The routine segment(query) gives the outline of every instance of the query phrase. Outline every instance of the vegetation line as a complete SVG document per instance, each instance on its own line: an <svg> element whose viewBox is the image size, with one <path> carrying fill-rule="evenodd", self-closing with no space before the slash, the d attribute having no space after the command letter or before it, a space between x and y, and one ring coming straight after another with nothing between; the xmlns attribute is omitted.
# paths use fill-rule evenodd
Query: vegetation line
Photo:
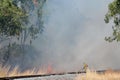
<svg viewBox="0 0 120 80"><path fill-rule="evenodd" d="M6 77L1 77L0 80L10 80L23 78L27 78L38 77L42 77L51 76L60 75L73 74L82 74L87 72L85 71L79 71L77 72L70 72L58 73L48 74L34 75L28 75L20 76ZM95 71L98 73L103 73L107 70L97 70L99 71Z"/></svg>

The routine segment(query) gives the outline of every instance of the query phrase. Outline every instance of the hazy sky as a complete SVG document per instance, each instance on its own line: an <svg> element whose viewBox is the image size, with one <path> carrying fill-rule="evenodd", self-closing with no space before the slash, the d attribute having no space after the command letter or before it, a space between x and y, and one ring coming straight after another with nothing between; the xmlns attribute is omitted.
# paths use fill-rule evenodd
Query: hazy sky
<svg viewBox="0 0 120 80"><path fill-rule="evenodd" d="M111 68L115 68L115 69L120 67L119 60L120 62L120 54L119 56L120 48L120 44L115 42L111 43L106 42L104 39L105 36L109 36L110 35L112 30L111 28L112 24L105 24L104 19L104 17L107 11L107 7L109 3L114 0L47 0L44 11L45 12L43 21L44 20L45 21L44 26L45 26L43 34L42 35L41 34L39 39L35 40L34 45L38 51L40 51L41 56L40 60L44 63L49 63L53 65L55 67L61 69L69 70L70 69L72 70L80 68L84 62L88 64L90 68L100 69Z"/></svg>

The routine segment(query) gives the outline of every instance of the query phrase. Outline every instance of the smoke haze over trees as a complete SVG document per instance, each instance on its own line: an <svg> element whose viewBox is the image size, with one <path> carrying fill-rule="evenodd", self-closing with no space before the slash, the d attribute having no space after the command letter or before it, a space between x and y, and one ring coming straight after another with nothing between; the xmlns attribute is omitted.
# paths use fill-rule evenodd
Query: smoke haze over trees
<svg viewBox="0 0 120 80"><path fill-rule="evenodd" d="M34 49L30 44L31 44L33 40L37 38L39 33L42 33L43 29L43 25L42 16L43 11L42 9L44 5L46 0L38 0L35 2L34 2L35 0L4 0L0 0L0 46L1 44L0 52L1 56L0 60L1 64L5 65L7 64L11 64L13 67L16 64L22 65L21 68L23 65L25 63L18 63L20 62L16 60L21 60L21 62L24 62L25 57L24 56L28 53L32 55L31 52L34 53L35 50ZM30 59L26 62L29 64ZM31 58L34 58L34 54L33 57ZM30 48L30 53L29 51ZM35 53L37 53L36 51Z"/></svg>
<svg viewBox="0 0 120 80"><path fill-rule="evenodd" d="M3 45L7 43L8 43L8 45L4 47L1 45L2 49L0 53L1 53L0 59L7 60L4 63L10 64L14 66L18 64L21 68L25 68L21 70L33 67L39 67L39 65L47 66L47 64L50 64L54 69L62 71L71 71L80 70L83 63L87 63L89 67L96 69L101 69L112 68L116 69L120 67L119 63L120 59L119 53L120 51L119 46L120 48L119 43L113 42L114 43L109 43L104 40L105 35L110 35L113 30L111 28L112 23L108 24L105 24L104 19L105 15L107 11L107 7L110 2L112 2L112 0L63 0L47 0L45 3L43 2L46 0L14 0L13 4L15 5L27 13L27 22L23 23L26 27L21 34L19 40L14 39L3 42ZM9 51L12 51L8 54L4 57L2 52L6 53L10 52ZM42 32L43 30L45 31L41 34L37 34ZM13 43L14 44L10 45L9 44L9 42ZM29 35L26 40L26 37L28 33ZM28 32L31 31L32 30L33 34ZM8 55L9 59L5 57ZM31 41L32 41L32 45L30 45ZM18 49L20 48L24 49L22 50ZM44 5L41 5L42 2ZM39 30L39 32L37 31L35 30ZM35 36L31 35L35 34ZM31 40L31 39L35 39L35 40ZM9 45L10 47L11 46L8 50Z"/></svg>

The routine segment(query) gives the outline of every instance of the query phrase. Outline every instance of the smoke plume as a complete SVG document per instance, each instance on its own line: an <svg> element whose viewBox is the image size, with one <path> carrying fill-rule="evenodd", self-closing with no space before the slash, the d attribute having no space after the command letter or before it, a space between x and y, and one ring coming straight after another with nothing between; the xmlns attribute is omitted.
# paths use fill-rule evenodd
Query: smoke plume
<svg viewBox="0 0 120 80"><path fill-rule="evenodd" d="M87 63L88 64L90 68L97 69L105 69L110 68L117 69L120 67L119 62L119 46L120 48L119 43L115 42L109 43L104 40L104 36L108 36L111 34L112 30L111 28L112 24L105 24L104 19L104 17L107 11L107 7L111 0L105 0L107 1L101 0L95 0L91 1L81 0L48 0L44 8L46 14L43 18L45 22L44 25L45 27L44 32L40 37L39 39L34 42L34 47L39 51L41 51L41 55L39 59L37 60L42 60L43 64L47 63L48 64L52 64L55 69L62 70L71 71L80 69L83 65L83 63Z"/></svg>
<svg viewBox="0 0 120 80"><path fill-rule="evenodd" d="M56 70L59 71L73 71L80 70L83 65L83 63L87 63L91 69L106 69L108 68L119 69L120 65L119 62L120 58L120 54L119 43L115 42L110 43L105 41L103 37L108 36L111 34L112 30L111 28L112 24L105 24L104 19L104 17L107 11L107 5L112 1L110 0L47 0L46 4L44 6L43 13L44 11L43 17L44 25L44 29L43 33L38 36L40 37L33 41L32 45L33 45L32 49L36 51L32 51L28 48L24 57L24 64L28 65L28 66L32 65L34 67L38 67L41 65L45 66L50 65ZM36 22L36 17L38 16L31 15L31 22Z"/></svg>

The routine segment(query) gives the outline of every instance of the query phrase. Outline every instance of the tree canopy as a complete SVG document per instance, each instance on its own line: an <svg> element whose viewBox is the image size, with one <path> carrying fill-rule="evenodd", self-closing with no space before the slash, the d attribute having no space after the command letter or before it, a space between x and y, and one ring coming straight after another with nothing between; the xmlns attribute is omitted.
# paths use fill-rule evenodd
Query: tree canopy
<svg viewBox="0 0 120 80"><path fill-rule="evenodd" d="M47 1L45 0L0 0L0 45L2 42L6 45L2 45L2 47L0 49L1 51L4 50L6 51L1 53L0 54L4 54L2 63L5 64L9 59L10 55L14 55L13 51L16 54L26 53L25 47L31 45L25 44L26 41L30 41L31 44L32 40L32 39L36 39L38 35L39 32L40 34L43 30L43 22L42 18L43 10L42 11L45 2ZM10 42L13 40L15 42ZM7 42L3 42L7 40ZM22 52L19 52L20 51Z"/></svg>
<svg viewBox="0 0 120 80"><path fill-rule="evenodd" d="M112 36L108 37L105 37L105 40L110 42L114 41L118 41L116 42L120 41L120 0L115 0L109 4L108 7L108 11L106 15L105 14L105 19L104 19L106 23L110 23L110 20L112 20L114 25L112 27L113 31Z"/></svg>
<svg viewBox="0 0 120 80"><path fill-rule="evenodd" d="M46 0L37 0L35 3L34 0L4 0L0 0L0 42L4 40L5 38L12 37L16 37L22 42L20 43L24 43L29 36L30 40L31 43L31 39L35 39L37 36L37 34L42 32L43 31L43 27L42 14L43 13L42 10L43 4L44 4ZM32 17L36 16L34 15L38 16L36 18L36 20L31 21Z"/></svg>
<svg viewBox="0 0 120 80"><path fill-rule="evenodd" d="M21 32L24 27L22 24L22 22L25 18L26 14L27 13L23 12L23 10L16 6L12 3L12 0L0 0L0 36L4 36L2 35L7 36L19 36Z"/></svg>

